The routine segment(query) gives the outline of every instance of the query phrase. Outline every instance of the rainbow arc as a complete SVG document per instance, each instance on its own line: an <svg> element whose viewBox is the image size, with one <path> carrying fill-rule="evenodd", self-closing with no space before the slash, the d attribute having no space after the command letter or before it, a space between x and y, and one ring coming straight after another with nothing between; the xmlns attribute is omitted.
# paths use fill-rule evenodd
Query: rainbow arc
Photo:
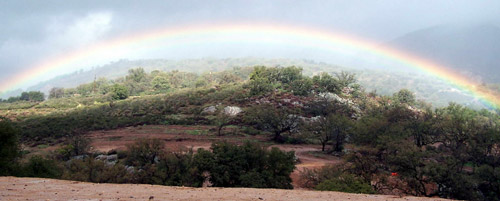
<svg viewBox="0 0 500 201"><path fill-rule="evenodd" d="M12 77L0 83L0 91L11 90L45 73L69 66L85 59L91 59L97 56L129 47L152 47L156 44L166 44L157 41L167 41L171 45L181 45L185 43L224 42L236 42L240 41L288 44L292 44L332 51L341 51L345 48L368 52L379 57L398 62L404 65L435 76L464 91L469 93L491 108L498 108L500 104L500 95L487 89L470 79L446 67L425 59L399 50L384 46L368 40L347 35L311 28L270 24L234 24L206 25L196 25L162 28L124 36L102 42L46 60L33 66L27 70Z"/></svg>

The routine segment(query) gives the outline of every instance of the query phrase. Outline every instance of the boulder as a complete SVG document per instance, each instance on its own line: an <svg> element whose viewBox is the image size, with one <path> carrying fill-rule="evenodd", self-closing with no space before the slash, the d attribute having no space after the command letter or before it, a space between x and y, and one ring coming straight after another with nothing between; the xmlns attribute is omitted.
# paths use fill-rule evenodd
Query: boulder
<svg viewBox="0 0 500 201"><path fill-rule="evenodd" d="M234 106L226 106L224 109L224 114L228 115L229 116L235 116L242 112L242 109L240 107Z"/></svg>
<svg viewBox="0 0 500 201"><path fill-rule="evenodd" d="M102 154L97 156L94 158L97 160L107 160L107 155L104 155Z"/></svg>
<svg viewBox="0 0 500 201"><path fill-rule="evenodd" d="M206 113L211 114L215 113L217 110L216 106L210 106L205 108L204 108L202 112L202 113Z"/></svg>
<svg viewBox="0 0 500 201"><path fill-rule="evenodd" d="M118 159L118 155L116 154L111 154L113 155L108 155L107 157L107 161L117 161Z"/></svg>

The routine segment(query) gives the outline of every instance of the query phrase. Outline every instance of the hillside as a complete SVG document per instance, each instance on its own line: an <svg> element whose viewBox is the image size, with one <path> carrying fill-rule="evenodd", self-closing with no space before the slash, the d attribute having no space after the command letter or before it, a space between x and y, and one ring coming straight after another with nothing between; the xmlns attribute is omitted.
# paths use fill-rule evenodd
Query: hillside
<svg viewBox="0 0 500 201"><path fill-rule="evenodd" d="M214 71L221 71L238 67L246 67L259 65L270 66L291 66L289 65L303 66L310 70L329 69L338 71L340 67L323 63L317 63L313 61L303 60L281 59L276 59L254 58L249 57L247 58L239 58L217 59L208 58L200 59L174 60L157 59L143 60L121 60L88 70L84 71L77 71L73 73L59 76L28 88L28 91L38 91L47 92L53 87L59 87L70 88L75 87L81 84L92 82L96 76L98 78L104 77L108 79L113 79L125 76L129 69L140 67L144 68L148 72L155 70L168 71L177 70L185 72L191 72L198 73Z"/></svg>
<svg viewBox="0 0 500 201"><path fill-rule="evenodd" d="M72 199L83 200L265 200L269 201L276 200L298 201L317 200L424 200L443 200L445 199L416 197L402 197L387 195L377 195L355 194L336 192L323 192L303 190L256 189L248 188L200 188L176 187L153 185L121 184L100 184L50 179L30 178L0 177L0 199L13 200L68 200Z"/></svg>
<svg viewBox="0 0 500 201"><path fill-rule="evenodd" d="M454 87L439 79L428 75L412 72L377 70L348 68L326 63L307 60L279 59L251 58L241 58L213 59L205 58L207 59L171 60L137 60L133 61L127 60L123 60L112 63L86 71L79 71L71 74L63 75L57 77L28 88L28 91L41 91L47 94L51 88L55 87L72 88L85 83L91 83L95 77L100 78L105 78L110 80L125 76L128 70L133 68L142 67L148 72L155 70L167 71L178 70L185 72L189 72L200 73L208 71L215 72L240 67L249 67L258 65L262 65L271 67L276 66L298 66L304 68L304 75L308 76L322 72L334 73L342 71L352 72L356 74L359 84L364 87L367 92L374 91L381 95L391 95L401 89L405 88L415 92L417 99L423 100L437 107L447 106L449 102L454 102L474 108L483 108L484 106L476 100L471 95L463 93ZM10 93L5 93L3 98L9 98L6 96L16 96L23 92L18 90Z"/></svg>
<svg viewBox="0 0 500 201"><path fill-rule="evenodd" d="M460 70L465 74L473 76L488 83L500 82L500 70L498 52L500 52L500 27L494 25L484 24L478 25L461 26L455 25L444 25L436 26L412 32L388 42L388 45L401 49L428 59L448 66Z"/></svg>
<svg viewBox="0 0 500 201"><path fill-rule="evenodd" d="M435 109L416 100L413 91L401 90L391 96L382 96L364 91L353 74L344 72L335 74L322 73L311 77L304 75L301 68L293 67L251 67L199 74L186 72L147 72L141 68L131 69L125 77L81 85L76 88L57 89L51 92L49 100L40 99L40 92L26 93L16 101L2 102L0 109L0 128L5 146L0 147L5 156L0 158L0 176L11 176L60 179L84 182L123 184L148 184L171 186L288 189L312 189L320 191L338 191L350 193L423 196L472 200L493 200L498 197L498 154L500 115L483 110L479 111L455 104ZM390 80L389 75L378 74L382 80Z"/></svg>

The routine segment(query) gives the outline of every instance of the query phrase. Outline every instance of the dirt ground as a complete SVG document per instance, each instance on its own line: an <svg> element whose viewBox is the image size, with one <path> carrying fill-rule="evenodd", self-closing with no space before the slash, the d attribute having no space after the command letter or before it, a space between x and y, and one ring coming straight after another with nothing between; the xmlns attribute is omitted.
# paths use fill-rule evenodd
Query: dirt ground
<svg viewBox="0 0 500 201"><path fill-rule="evenodd" d="M235 143L241 143L246 140L257 141L271 146L269 147L277 147L284 151L294 151L300 162L297 166L297 169L292 173L291 177L293 181L293 185L295 189L300 189L299 184L300 171L307 169L319 168L327 164L333 164L340 163L341 159L337 157L317 154L320 150L320 146L316 145L300 145L278 144L271 144L267 136L258 135L254 136L248 135L235 135L232 128L228 128L224 130L225 135L221 136L216 136L213 126L192 126L172 125L166 126L151 125L147 126L129 127L120 129L105 131L94 131L86 134L92 141L92 150L106 152L112 150L124 150L128 144L132 143L139 138L152 138L164 140L166 149L170 151L174 151L185 150L191 148L195 150L199 148L209 149L213 142L224 140Z"/></svg>
<svg viewBox="0 0 500 201"><path fill-rule="evenodd" d="M297 201L322 200L350 200L354 201L371 200L440 200L442 199L417 197L403 197L384 195L376 195L354 194L335 192L325 192L301 190L256 189L246 188L200 188L174 187L153 185L121 184L99 184L51 179L29 178L0 177L0 200L104 200L177 200L181 201L188 200L222 200L226 201L231 200L255 201L266 200L270 201L277 200Z"/></svg>
<svg viewBox="0 0 500 201"><path fill-rule="evenodd" d="M149 125L145 126L130 127L113 130L89 132L86 136L92 140L92 151L107 152L111 150L123 150L130 144L141 138L152 138L164 141L166 149L170 151L176 151L190 149L196 150L200 148L209 149L212 143L223 140L240 144L246 140L259 142L270 147L276 147L285 151L294 151L300 162L291 176L293 182L294 190L236 188L192 188L129 184L99 184L48 179L30 178L0 177L0 200L437 200L427 198L391 196L387 195L374 195L352 194L336 192L328 192L310 191L299 187L300 172L306 169L319 168L327 164L337 164L341 162L341 158L320 153L321 146L315 145L303 145L275 144L271 142L267 136L259 135L254 136L250 135L235 134L236 128L226 128L223 136L217 136L213 126L188 126L172 125L168 126ZM56 149L60 145L52 146L33 146L31 151L41 153L48 153Z"/></svg>

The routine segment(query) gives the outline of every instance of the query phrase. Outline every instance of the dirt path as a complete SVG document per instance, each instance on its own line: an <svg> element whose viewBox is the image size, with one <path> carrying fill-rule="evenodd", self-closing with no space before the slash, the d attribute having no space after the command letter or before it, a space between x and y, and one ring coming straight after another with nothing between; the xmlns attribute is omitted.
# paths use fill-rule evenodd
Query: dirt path
<svg viewBox="0 0 500 201"><path fill-rule="evenodd" d="M321 150L319 146L311 145L273 145L270 147L277 147L282 150L287 151L294 151L300 163L296 165L296 170L290 175L292 179L292 184L294 187L294 189L301 189L300 180L300 173L306 169L315 169L323 167L325 165L330 165L339 164L342 160L341 158L332 156L322 155L321 157L311 155L316 152L317 154Z"/></svg>
<svg viewBox="0 0 500 201"><path fill-rule="evenodd" d="M263 200L272 201L284 200L291 201L334 200L350 200L354 201L371 200L441 200L441 199L414 197L402 197L383 195L352 194L336 192L326 192L299 190L260 189L240 188L198 188L176 187L149 185L123 184L99 184L49 179L31 178L0 177L0 200L108 200L177 200L181 201L194 200L217 200L226 201L230 200L257 201Z"/></svg>
<svg viewBox="0 0 500 201"><path fill-rule="evenodd" d="M220 141L224 140L236 143L240 143L246 140L251 140L265 142L269 140L264 136L238 136L232 135L216 136L210 130L213 126L185 126L179 125L159 126L150 125L148 126L130 127L106 131L93 131L86 135L93 140L92 146L94 150L106 152L113 149L125 149L127 144L131 144L136 140L140 138L154 138L164 140L166 149L171 151L175 151L192 148L196 150L199 148L209 149L212 143L216 141ZM320 146L316 145L298 145L278 144L270 147L277 147L284 151L294 151L300 162L297 166L297 169L292 173L291 177L293 181L293 185L297 190L300 186L299 183L300 173L306 169L310 169L319 168L327 164L336 164L341 162L340 158L332 156L323 155L319 157L312 154L320 151Z"/></svg>

